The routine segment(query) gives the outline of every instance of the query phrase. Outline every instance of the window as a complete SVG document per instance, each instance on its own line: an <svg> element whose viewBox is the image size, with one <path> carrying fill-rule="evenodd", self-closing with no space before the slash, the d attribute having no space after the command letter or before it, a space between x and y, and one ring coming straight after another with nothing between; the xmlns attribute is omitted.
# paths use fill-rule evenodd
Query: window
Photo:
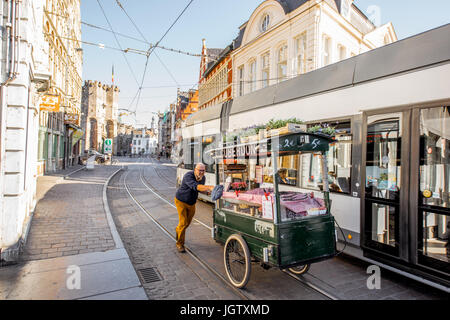
<svg viewBox="0 0 450 320"><path fill-rule="evenodd" d="M341 12L342 16L345 16L343 17L348 18L349 14L349 10L350 10L348 1L346 0L342 0L341 3Z"/></svg>
<svg viewBox="0 0 450 320"><path fill-rule="evenodd" d="M339 52L339 61L341 61L347 59L347 48L343 47L345 46L340 45L338 46Z"/></svg>
<svg viewBox="0 0 450 320"><path fill-rule="evenodd" d="M336 129L335 143L330 144L330 148L326 155L328 167L328 177L329 187L331 192L350 193L352 144L351 125L349 121L344 122L336 122L326 124ZM321 189L323 184L321 173L320 156L315 154L304 154L300 156L299 176L300 175L299 187L314 189ZM318 124L311 124L309 127L314 126Z"/></svg>
<svg viewBox="0 0 450 320"><path fill-rule="evenodd" d="M269 85L270 71L270 52L267 52L262 55L262 77L261 75L262 81L262 87L264 88L268 86Z"/></svg>
<svg viewBox="0 0 450 320"><path fill-rule="evenodd" d="M250 92L252 92L256 90L256 61L254 60L250 62L249 79L249 84Z"/></svg>
<svg viewBox="0 0 450 320"><path fill-rule="evenodd" d="M323 53L323 66L326 66L330 64L331 62L331 38L325 35L323 37L323 45L322 43L323 49L322 48Z"/></svg>
<svg viewBox="0 0 450 320"><path fill-rule="evenodd" d="M277 73L278 83L287 79L287 45L284 45L278 49L277 54Z"/></svg>
<svg viewBox="0 0 450 320"><path fill-rule="evenodd" d="M295 73L298 75L306 72L306 34L307 33L303 34L299 37L295 39Z"/></svg>
<svg viewBox="0 0 450 320"><path fill-rule="evenodd" d="M449 177L450 173L450 128L448 125L450 122L450 107L437 107L439 108L422 109L420 115L421 143L420 166L420 193L425 196L421 197L423 205L450 208L450 181Z"/></svg>
<svg viewBox="0 0 450 320"><path fill-rule="evenodd" d="M263 32L267 31L267 30L269 27L270 22L270 18L268 14L267 14L263 17L261 25L261 31Z"/></svg>
<svg viewBox="0 0 450 320"><path fill-rule="evenodd" d="M239 86L238 93L239 96L243 96L244 94L244 66L240 66L238 69Z"/></svg>

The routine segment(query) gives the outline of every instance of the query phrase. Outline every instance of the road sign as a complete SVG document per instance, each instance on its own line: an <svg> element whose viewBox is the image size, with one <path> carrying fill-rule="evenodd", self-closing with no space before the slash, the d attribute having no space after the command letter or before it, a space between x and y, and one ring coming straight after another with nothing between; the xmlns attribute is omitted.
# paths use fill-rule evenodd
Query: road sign
<svg viewBox="0 0 450 320"><path fill-rule="evenodd" d="M104 153L111 154L112 152L112 139L105 139L104 146Z"/></svg>

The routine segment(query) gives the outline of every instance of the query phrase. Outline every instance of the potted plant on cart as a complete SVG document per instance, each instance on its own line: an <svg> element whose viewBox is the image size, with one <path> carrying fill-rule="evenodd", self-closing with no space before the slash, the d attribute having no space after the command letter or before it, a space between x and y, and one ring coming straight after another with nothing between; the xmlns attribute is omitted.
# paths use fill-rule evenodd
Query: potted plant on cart
<svg viewBox="0 0 450 320"><path fill-rule="evenodd" d="M283 120L275 120L273 117L266 125L266 137L268 137L291 133L298 131L306 131L306 126L302 120L295 118L291 118Z"/></svg>

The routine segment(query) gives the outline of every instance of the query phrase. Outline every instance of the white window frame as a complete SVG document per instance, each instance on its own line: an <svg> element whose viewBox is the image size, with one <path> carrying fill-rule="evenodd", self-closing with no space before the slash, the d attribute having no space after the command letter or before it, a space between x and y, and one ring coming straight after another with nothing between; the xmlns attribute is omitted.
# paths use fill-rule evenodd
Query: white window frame
<svg viewBox="0 0 450 320"><path fill-rule="evenodd" d="M243 96L244 94L245 87L244 84L245 84L244 77L244 65L240 65L242 66L239 66L237 70L238 70L238 96Z"/></svg>
<svg viewBox="0 0 450 320"><path fill-rule="evenodd" d="M341 0L341 15L347 19L349 18L350 14L350 2L349 4L348 0Z"/></svg>
<svg viewBox="0 0 450 320"><path fill-rule="evenodd" d="M270 19L271 21L270 15L266 13L267 14L264 14L262 19L261 20L260 26L260 30L263 34L265 32L269 29L270 23Z"/></svg>
<svg viewBox="0 0 450 320"><path fill-rule="evenodd" d="M287 80L288 78L288 63L287 65L288 57L288 47L287 43L284 43L278 47L276 51L276 55L277 75L277 82L281 82ZM283 48L285 53L284 59L280 59L280 52ZM281 68L282 65L284 65L286 71L284 76L280 74L282 69Z"/></svg>
<svg viewBox="0 0 450 320"><path fill-rule="evenodd" d="M256 90L256 77L257 71L256 66L257 68L256 59L251 59L249 62L249 76L249 92L257 91Z"/></svg>
<svg viewBox="0 0 450 320"><path fill-rule="evenodd" d="M295 58L294 71L296 75L300 75L301 74L306 73L307 67L307 59L306 55L307 51L307 33L305 32L300 35L294 39Z"/></svg>
<svg viewBox="0 0 450 320"><path fill-rule="evenodd" d="M341 45L338 45L339 61L340 61L344 60L348 58L347 55L347 48L343 45L339 44ZM341 54L344 53L344 55Z"/></svg>
<svg viewBox="0 0 450 320"><path fill-rule="evenodd" d="M262 88L269 86L270 80L270 51L265 51L261 56L261 78ZM265 58L267 58L267 63L264 62Z"/></svg>
<svg viewBox="0 0 450 320"><path fill-rule="evenodd" d="M325 34L322 37L322 66L324 67L332 63L332 44L331 37Z"/></svg>

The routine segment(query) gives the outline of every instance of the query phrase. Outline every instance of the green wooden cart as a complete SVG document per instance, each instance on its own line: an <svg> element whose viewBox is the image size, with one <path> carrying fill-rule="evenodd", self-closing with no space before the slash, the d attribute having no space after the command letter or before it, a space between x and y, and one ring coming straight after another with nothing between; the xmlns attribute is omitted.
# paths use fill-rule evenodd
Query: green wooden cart
<svg viewBox="0 0 450 320"><path fill-rule="evenodd" d="M297 132L251 142L241 143L237 141L211 151L216 163L216 183L224 185L225 190L222 198L216 201L214 212L213 238L218 242L224 243L224 265L230 282L237 288L243 288L249 280L251 271L251 262L259 262L265 268L276 267L300 274L307 272L311 263L330 258L336 255L336 237L333 217L330 212L330 207L327 163L324 156L333 140L327 135ZM289 163L300 162L300 156L315 156L320 167L315 169L322 172L321 191L315 191L324 197L317 197L312 191L298 188L298 179L308 179L302 173L289 168Z"/></svg>

